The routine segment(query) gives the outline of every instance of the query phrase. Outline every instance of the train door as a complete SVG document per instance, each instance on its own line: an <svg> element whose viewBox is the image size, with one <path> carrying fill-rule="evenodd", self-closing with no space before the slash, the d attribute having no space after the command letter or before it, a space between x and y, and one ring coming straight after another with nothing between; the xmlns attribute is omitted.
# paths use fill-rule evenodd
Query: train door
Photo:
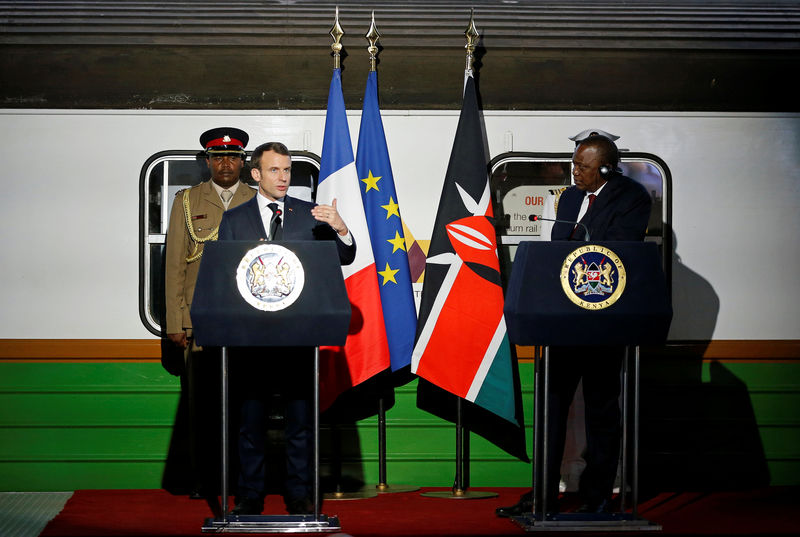
<svg viewBox="0 0 800 537"><path fill-rule="evenodd" d="M547 222L532 220L533 215L548 214L547 204L552 204L561 191L572 184L571 163L572 153L535 153L509 152L497 156L490 163L490 185L496 218L503 280L507 282L517 245L524 240L549 240L549 226ZM656 242L659 246L668 280L671 263L671 215L670 206L671 174L666 164L658 157L652 154L627 152L622 154L622 160L619 165L623 174L642 184L650 194L653 204L645 240Z"/></svg>
<svg viewBox="0 0 800 537"><path fill-rule="evenodd" d="M140 318L147 329L155 335L162 336L162 321L164 317L164 263L166 236L173 199L178 191L210 179L210 174L203 158L199 158L196 151L165 151L153 155L144 163L140 175L140 287L139 298ZM310 201L315 200L319 171L319 157L313 153L292 151L292 176L289 195ZM249 169L246 165L242 172L242 180L253 188L257 187L250 177Z"/></svg>

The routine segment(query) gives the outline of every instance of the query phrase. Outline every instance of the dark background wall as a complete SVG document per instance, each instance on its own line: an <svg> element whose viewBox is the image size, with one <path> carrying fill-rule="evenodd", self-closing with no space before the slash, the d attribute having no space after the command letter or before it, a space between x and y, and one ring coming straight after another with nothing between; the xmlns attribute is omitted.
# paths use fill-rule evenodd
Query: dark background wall
<svg viewBox="0 0 800 537"><path fill-rule="evenodd" d="M794 1L586 1L566 0L559 2L485 0L466 3L440 0L403 2L380 0L368 2L251 1L211 2L201 1L0 2L0 106L8 108L283 109L321 109L325 106L332 65L330 32L337 4L344 37L343 79L346 102L352 107L361 100L361 87L369 67L366 38L372 11L382 36L379 68L382 104L385 109L454 109L460 107L460 75L465 67L464 36L472 8L481 37L476 63L484 109L511 110L647 110L796 111L800 108L787 78L800 63L800 4Z"/></svg>

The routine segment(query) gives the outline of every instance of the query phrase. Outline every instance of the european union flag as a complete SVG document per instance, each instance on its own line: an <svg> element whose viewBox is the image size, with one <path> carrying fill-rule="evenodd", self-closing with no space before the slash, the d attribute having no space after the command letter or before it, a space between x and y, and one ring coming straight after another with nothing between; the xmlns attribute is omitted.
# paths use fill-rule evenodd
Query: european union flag
<svg viewBox="0 0 800 537"><path fill-rule="evenodd" d="M395 371L410 364L416 332L416 314L403 226L378 102L377 81L377 71L370 71L366 86L356 159L356 166L378 277L382 307L390 352L391 369Z"/></svg>

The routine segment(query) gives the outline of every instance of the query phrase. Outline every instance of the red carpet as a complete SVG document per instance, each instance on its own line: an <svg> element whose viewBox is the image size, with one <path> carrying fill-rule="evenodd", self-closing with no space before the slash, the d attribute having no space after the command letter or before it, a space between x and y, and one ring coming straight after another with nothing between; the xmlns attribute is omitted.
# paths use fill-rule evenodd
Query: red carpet
<svg viewBox="0 0 800 537"><path fill-rule="evenodd" d="M497 506L513 504L524 490L520 488L498 488L499 497L489 499L461 500L421 497L419 492L386 494L373 498L357 500L325 501L322 513L339 517L343 534L359 537L438 536L490 536L525 535L524 531L511 521L495 517L494 510ZM663 533L643 532L649 535L776 535L800 533L800 525L796 513L800 500L800 488L773 487L750 492L662 494L642 504L639 511L641 516L664 527ZM206 518L212 516L206 502L171 495L163 490L84 490L75 492L62 511L40 534L45 537L110 536L175 536L202 535L201 526ZM280 496L268 496L264 513L285 514Z"/></svg>

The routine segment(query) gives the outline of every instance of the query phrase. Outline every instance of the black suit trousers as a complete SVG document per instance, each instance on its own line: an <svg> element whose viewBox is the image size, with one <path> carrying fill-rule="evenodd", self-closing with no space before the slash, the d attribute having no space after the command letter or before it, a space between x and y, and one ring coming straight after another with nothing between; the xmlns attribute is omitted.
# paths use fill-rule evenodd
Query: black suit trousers
<svg viewBox="0 0 800 537"><path fill-rule="evenodd" d="M231 366L231 395L235 402L233 407L239 409L239 469L238 496L242 498L263 498L266 491L267 471L271 468L275 475L282 474L275 466L275 461L267 461L267 423L270 412L274 412L276 400L280 401L284 416L285 458L285 487L283 493L287 500L310 497L312 492L313 454L313 348L258 347L249 349L237 349L232 353Z"/></svg>
<svg viewBox="0 0 800 537"><path fill-rule="evenodd" d="M548 431L548 497L551 501L557 498L561 463L565 442L568 413L578 383L582 379L585 405L586 451L584 455L586 466L581 478L578 492L585 503L598 503L611 498L620 453L621 415L619 404L620 386L620 371L625 347L613 346L567 346L561 347L551 347L549 364Z"/></svg>

